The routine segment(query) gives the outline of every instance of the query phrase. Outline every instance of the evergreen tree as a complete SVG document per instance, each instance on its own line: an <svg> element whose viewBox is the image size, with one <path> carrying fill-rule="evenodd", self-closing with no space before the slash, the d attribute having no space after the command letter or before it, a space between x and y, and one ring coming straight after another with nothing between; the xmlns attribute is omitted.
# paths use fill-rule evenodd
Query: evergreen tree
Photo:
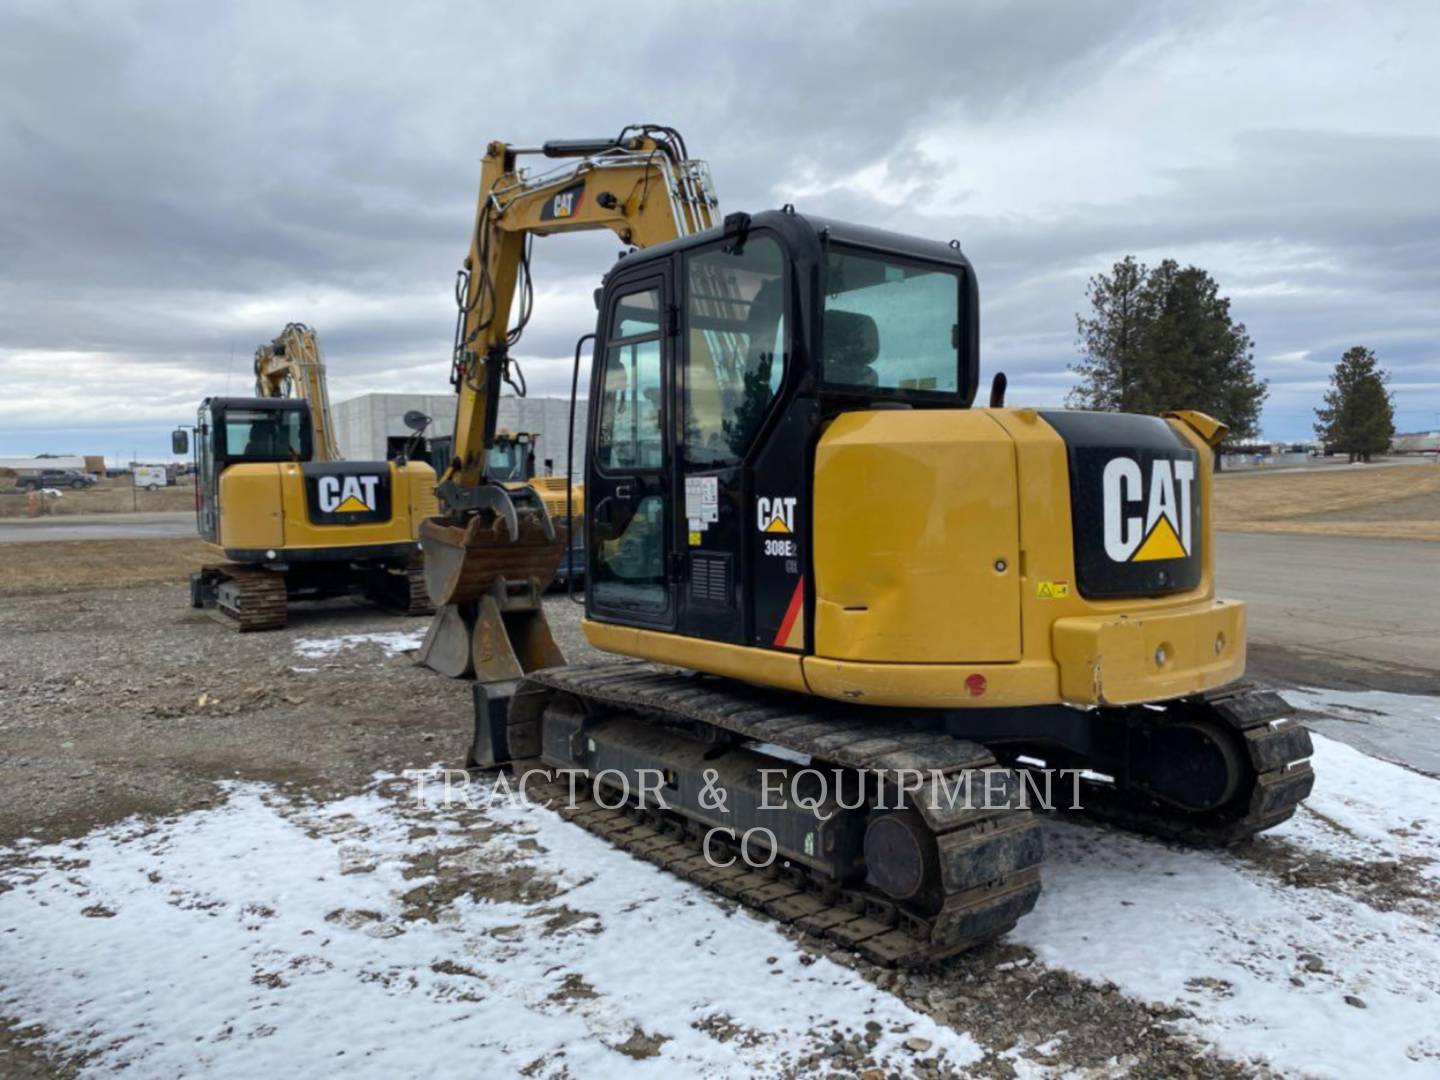
<svg viewBox="0 0 1440 1080"><path fill-rule="evenodd" d="M1379 367L1377 358L1371 350L1356 345L1344 353L1331 375L1331 389L1326 392L1323 406L1316 409L1316 433L1327 447L1347 454L1350 461L1370 461L1372 454L1383 453L1389 449L1394 435L1393 401L1387 386L1390 375Z"/></svg>
<svg viewBox="0 0 1440 1080"><path fill-rule="evenodd" d="M1070 404L1076 407L1100 411L1137 411L1137 379L1142 365L1138 357L1148 314L1143 310L1144 288L1150 270L1130 255L1112 267L1111 275L1097 274L1087 282L1086 295L1092 305L1089 318L1077 314L1077 331L1082 360L1070 368L1080 376L1080 383L1070 393Z"/></svg>
<svg viewBox="0 0 1440 1080"><path fill-rule="evenodd" d="M1113 267L1111 274L1093 276L1086 291L1092 307L1090 317L1077 316L1082 363L1071 367L1082 379L1071 395L1071 403L1086 408L1156 414L1178 409L1198 409L1226 423L1235 439L1249 439L1257 433L1260 409L1269 390L1255 375L1251 340L1244 325L1231 319L1229 299L1219 295L1218 284L1203 269L1166 260L1151 270L1129 256Z"/></svg>

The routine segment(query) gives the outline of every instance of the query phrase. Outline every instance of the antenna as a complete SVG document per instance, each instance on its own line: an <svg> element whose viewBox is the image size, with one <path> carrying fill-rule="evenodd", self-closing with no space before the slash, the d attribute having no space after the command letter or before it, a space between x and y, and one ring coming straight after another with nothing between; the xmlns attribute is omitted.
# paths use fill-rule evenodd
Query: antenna
<svg viewBox="0 0 1440 1080"><path fill-rule="evenodd" d="M233 364L235 348L233 340L230 346L229 360L227 366L226 391L227 398L230 392L230 382L233 369Z"/></svg>

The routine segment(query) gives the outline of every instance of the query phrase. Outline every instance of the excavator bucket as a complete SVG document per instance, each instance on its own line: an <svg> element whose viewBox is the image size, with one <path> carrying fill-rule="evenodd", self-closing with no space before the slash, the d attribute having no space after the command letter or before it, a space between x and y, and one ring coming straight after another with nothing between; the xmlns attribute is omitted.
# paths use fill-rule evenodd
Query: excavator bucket
<svg viewBox="0 0 1440 1080"><path fill-rule="evenodd" d="M419 654L420 662L452 678L475 677L483 683L519 677L527 671L564 662L546 624L540 596L554 577L569 542L565 527L550 526L543 516L523 512L509 519L498 515L488 520L478 514L460 527L429 518L420 527L427 590L438 609Z"/></svg>

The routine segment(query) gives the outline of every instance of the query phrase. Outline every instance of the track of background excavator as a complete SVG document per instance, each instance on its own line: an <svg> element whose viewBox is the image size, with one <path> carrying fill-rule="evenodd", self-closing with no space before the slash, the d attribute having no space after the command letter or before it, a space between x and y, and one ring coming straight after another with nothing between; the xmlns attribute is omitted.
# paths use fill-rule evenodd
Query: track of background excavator
<svg viewBox="0 0 1440 1080"><path fill-rule="evenodd" d="M204 568L204 572L215 572L222 580L222 585L227 581L238 594L239 605L224 604L217 598L216 607L206 609L219 620L246 632L283 628L288 619L288 595L283 574L263 568L237 564L224 564Z"/></svg>
<svg viewBox="0 0 1440 1080"><path fill-rule="evenodd" d="M916 802L938 846L943 901L934 915L917 915L870 887L844 887L795 863L754 870L739 862L724 868L706 859L699 844L705 829L673 813L632 807L610 810L588 797L568 807L568 783L560 782L532 792L557 801L565 817L638 856L806 932L836 941L878 963L908 967L929 964L1002 935L1033 907L1040 890L1041 839L1038 824L1028 810L977 808L926 809ZM883 771L918 769L951 777L995 764L985 747L936 732L919 731L902 721L795 695L785 695L712 677L680 675L644 664L624 663L548 669L531 675L515 700L519 714L538 726L550 690L568 694L603 709L617 709L653 722L716 727L749 739L809 755L814 766Z"/></svg>
<svg viewBox="0 0 1440 1080"><path fill-rule="evenodd" d="M423 560L416 559L406 566L406 583L408 591L408 602L404 610L406 614L415 615L432 614L435 607L426 587L424 575Z"/></svg>
<svg viewBox="0 0 1440 1080"><path fill-rule="evenodd" d="M406 615L422 615L431 614L436 610L425 583L423 560L417 556L406 564L402 574L399 570L381 569L373 570L374 577L367 592L370 599L381 606Z"/></svg>

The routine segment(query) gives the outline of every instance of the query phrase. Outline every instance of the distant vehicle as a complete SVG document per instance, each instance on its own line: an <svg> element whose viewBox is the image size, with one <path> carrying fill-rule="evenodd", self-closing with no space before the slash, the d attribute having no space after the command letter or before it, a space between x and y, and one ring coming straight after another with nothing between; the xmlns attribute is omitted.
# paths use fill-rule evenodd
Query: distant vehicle
<svg viewBox="0 0 1440 1080"><path fill-rule="evenodd" d="M79 490L96 484L95 478L79 470L45 470L18 476L16 481L17 487L38 490L44 488L59 488L66 487Z"/></svg>
<svg viewBox="0 0 1440 1080"><path fill-rule="evenodd" d="M133 467L134 486L141 489L156 489L168 486L170 482L169 473L166 467L162 466L137 465Z"/></svg>

